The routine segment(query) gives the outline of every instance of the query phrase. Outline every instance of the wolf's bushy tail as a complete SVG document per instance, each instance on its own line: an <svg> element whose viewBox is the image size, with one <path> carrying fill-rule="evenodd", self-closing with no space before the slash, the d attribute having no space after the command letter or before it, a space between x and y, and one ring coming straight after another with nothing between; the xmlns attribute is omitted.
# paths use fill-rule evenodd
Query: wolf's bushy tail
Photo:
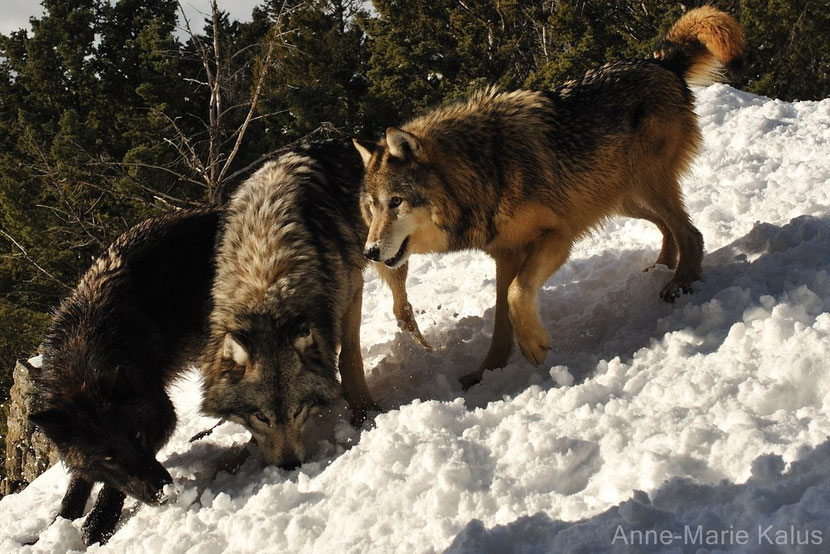
<svg viewBox="0 0 830 554"><path fill-rule="evenodd" d="M741 72L745 42L744 32L740 24L730 15L712 6L708 5L691 10L680 18L668 32L655 54L660 63L683 78L687 83L695 85L707 85L724 79L726 71L735 74Z"/></svg>

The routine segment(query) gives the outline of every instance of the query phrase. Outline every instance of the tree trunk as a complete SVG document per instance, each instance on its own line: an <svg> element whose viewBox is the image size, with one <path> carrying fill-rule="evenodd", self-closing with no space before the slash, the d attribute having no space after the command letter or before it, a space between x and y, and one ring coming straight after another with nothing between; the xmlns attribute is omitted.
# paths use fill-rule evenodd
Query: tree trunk
<svg viewBox="0 0 830 554"><path fill-rule="evenodd" d="M0 483L0 496L18 492L24 488L59 459L56 448L39 429L29 423L28 417L31 412L34 393L34 386L30 374L40 370L26 361L17 361L13 374L13 385L10 391L9 410L7 425L5 464L6 477Z"/></svg>

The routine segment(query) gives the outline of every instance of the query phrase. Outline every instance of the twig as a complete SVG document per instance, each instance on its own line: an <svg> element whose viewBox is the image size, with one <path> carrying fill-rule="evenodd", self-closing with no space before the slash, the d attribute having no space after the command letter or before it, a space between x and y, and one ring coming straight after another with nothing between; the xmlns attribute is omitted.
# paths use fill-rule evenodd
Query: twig
<svg viewBox="0 0 830 554"><path fill-rule="evenodd" d="M251 100L251 104L245 120L237 132L237 139L219 175L218 180L221 183L238 151L242 141L256 109L263 84L267 75L274 49L276 40L283 34L279 32L279 28L286 4L286 0L284 0L276 21L269 35L273 33L277 36L268 37L268 48L264 60L262 61L260 73L257 80Z"/></svg>
<svg viewBox="0 0 830 554"><path fill-rule="evenodd" d="M41 266L26 252L25 248L21 245L10 235L4 230L0 228L0 233L11 242L14 246L18 248L23 255L35 268L65 289L71 289L71 288L47 270Z"/></svg>

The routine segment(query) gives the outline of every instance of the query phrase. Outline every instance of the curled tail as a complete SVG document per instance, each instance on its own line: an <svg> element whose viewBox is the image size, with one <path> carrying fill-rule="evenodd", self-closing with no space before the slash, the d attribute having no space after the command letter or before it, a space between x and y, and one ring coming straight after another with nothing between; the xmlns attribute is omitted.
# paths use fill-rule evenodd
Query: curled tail
<svg viewBox="0 0 830 554"><path fill-rule="evenodd" d="M741 69L745 43L744 31L738 22L730 15L712 6L704 6L691 10L685 14L672 26L655 54L660 64L683 78L687 83L695 85L706 85L723 80L725 71L737 74Z"/></svg>

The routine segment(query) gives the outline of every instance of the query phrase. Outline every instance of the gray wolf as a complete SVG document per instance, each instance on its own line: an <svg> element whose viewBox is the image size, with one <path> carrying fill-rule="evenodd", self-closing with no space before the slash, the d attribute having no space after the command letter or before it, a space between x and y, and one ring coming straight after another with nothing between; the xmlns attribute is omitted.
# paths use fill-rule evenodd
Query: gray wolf
<svg viewBox="0 0 830 554"><path fill-rule="evenodd" d="M213 253L221 215L217 209L207 208L179 211L139 223L116 240L83 276L73 294L58 307L45 338L42 370L36 374L37 409L29 418L54 442L72 477L58 515L72 520L81 516L94 482L105 483L82 529L85 543L105 542L113 534L126 494L150 504L158 504L164 486L173 480L155 456L171 435L176 421L174 408L164 389L191 360L196 360L206 338L211 284L214 276Z"/></svg>
<svg viewBox="0 0 830 554"><path fill-rule="evenodd" d="M497 287L494 333L490 348L478 370L462 378L465 389L479 381L484 370L504 366L512 349L514 329L523 355L532 365L542 363L551 342L536 309L538 289L567 259L573 243L614 215L642 218L655 224L664 235L658 262L676 271L660 294L667 302L688 291L701 276L703 241L685 209L678 180L687 171L702 142L689 83L706 84L720 77L722 68L738 68L744 47L744 34L736 20L710 6L689 11L675 23L652 60L613 62L548 91L482 92L462 102L433 110L397 128L389 128L378 144L354 141L367 170L361 195L362 214L370 228L364 254L373 261L395 268L414 253L443 252L474 248L483 250L496 260Z"/></svg>
<svg viewBox="0 0 830 554"><path fill-rule="evenodd" d="M359 192L363 169L359 156L347 139L304 140L279 152L236 190L230 200L217 253L217 273L212 292L211 334L200 361L204 376L203 411L245 425L259 445L266 461L291 470L303 462L307 450L305 442L307 423L343 396L353 412L353 422L360 423L368 411L377 409L365 380L360 349L360 326L364 266L368 263L362 254L368 231L359 211ZM395 312L402 325L420 338L405 291L406 267L393 271L384 267L380 273L393 290Z"/></svg>

